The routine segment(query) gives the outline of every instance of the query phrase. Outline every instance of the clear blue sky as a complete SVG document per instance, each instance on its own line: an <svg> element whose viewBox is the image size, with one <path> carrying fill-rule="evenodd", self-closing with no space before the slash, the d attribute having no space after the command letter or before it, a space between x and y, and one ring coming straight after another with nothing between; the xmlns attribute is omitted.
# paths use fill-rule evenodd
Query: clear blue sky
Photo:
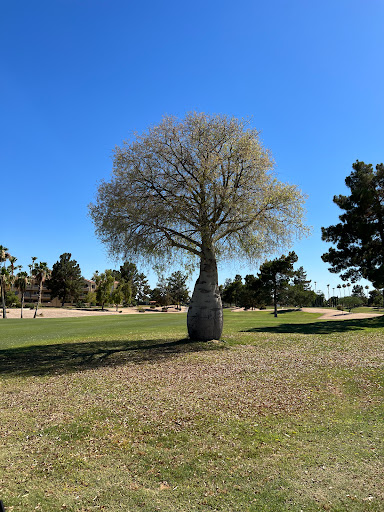
<svg viewBox="0 0 384 512"><path fill-rule="evenodd" d="M1 225L0 240L26 269L32 255L52 266L62 252L70 252L79 263L85 277L117 265L107 259L105 250L95 237L93 226L87 215L87 206L94 197L98 181L110 177L112 149L136 132L159 122L165 113L180 116L192 110L233 115L239 117L252 116L252 125L261 130L264 143L273 153L279 179L299 185L307 195L308 223L313 226L313 236L292 246L311 279L326 293L326 284L336 286L340 281L319 258L328 246L320 240L320 227L336 223L340 212L332 202L333 195L346 192L344 181L356 159L375 164L384 161L384 3L380 0L285 0L193 1L61 0L14 0L2 3L0 22L0 109ZM239 267L235 261L232 266L220 267L220 282L236 274L257 273L256 267ZM152 286L157 277L150 274Z"/></svg>

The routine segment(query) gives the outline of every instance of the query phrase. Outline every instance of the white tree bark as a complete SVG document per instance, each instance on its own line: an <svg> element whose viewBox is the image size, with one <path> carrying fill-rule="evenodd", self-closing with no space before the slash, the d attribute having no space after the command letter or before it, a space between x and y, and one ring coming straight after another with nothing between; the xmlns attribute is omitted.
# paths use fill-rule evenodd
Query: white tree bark
<svg viewBox="0 0 384 512"><path fill-rule="evenodd" d="M216 259L213 250L204 250L201 260L200 267L200 275L196 282L189 308L187 318L188 333L191 340L196 341L206 341L214 339L220 339L223 327L223 315L221 299L218 286L218 277Z"/></svg>

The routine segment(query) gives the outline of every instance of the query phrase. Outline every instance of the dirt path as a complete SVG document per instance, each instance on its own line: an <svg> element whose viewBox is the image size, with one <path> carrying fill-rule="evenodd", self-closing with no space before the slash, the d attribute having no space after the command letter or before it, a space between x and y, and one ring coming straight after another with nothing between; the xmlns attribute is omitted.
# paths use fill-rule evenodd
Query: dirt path
<svg viewBox="0 0 384 512"><path fill-rule="evenodd" d="M320 319L325 320L344 320L359 319L370 318L374 317L383 316L383 313L369 313L371 312L363 313L350 313L346 311L341 311L332 309L324 308L306 307L301 309L301 311L312 313L316 313L321 315ZM236 312L240 311L244 311L244 308L234 308L230 311ZM250 309L246 311L251 311Z"/></svg>
<svg viewBox="0 0 384 512"><path fill-rule="evenodd" d="M73 317L96 316L127 314L138 314L138 307L118 308L118 312L114 307L107 308L103 311L99 310L75 309L43 307L38 309L38 318L60 318ZM301 308L304 312L321 314L320 319L325 320L342 320L361 319L382 316L384 313L349 313L345 311L341 311L325 308ZM162 312L160 307L153 309L144 305L144 310L141 314L152 314L150 315L179 313L175 306L169 306L167 313ZM20 309L7 309L7 318L20 318ZM23 318L33 318L34 310L23 309ZM235 308L230 311L244 311L244 308ZM187 312L187 307L182 307L181 312Z"/></svg>
<svg viewBox="0 0 384 512"><path fill-rule="evenodd" d="M357 313L350 313L346 311L342 311L325 308L302 308L302 312L303 311L310 313L314 313L323 314L319 319L330 320L342 320L361 319L374 317L383 316L383 313L369 313L371 312L363 313L365 312Z"/></svg>
<svg viewBox="0 0 384 512"><path fill-rule="evenodd" d="M38 318L60 318L73 317L96 316L127 314L137 314L139 312L137 307L119 308L117 312L115 307L106 308L104 311L99 310L75 309L43 307L38 309ZM141 314L150 314L154 315L161 314L166 314L179 313L175 306L170 306L167 312L162 312L161 308L152 309L148 306L143 306L144 310ZM7 318L20 318L20 311L19 307L14 309L7 309ZM34 310L28 309L23 309L23 318L33 318L34 314ZM188 308L182 307L180 312L185 312Z"/></svg>

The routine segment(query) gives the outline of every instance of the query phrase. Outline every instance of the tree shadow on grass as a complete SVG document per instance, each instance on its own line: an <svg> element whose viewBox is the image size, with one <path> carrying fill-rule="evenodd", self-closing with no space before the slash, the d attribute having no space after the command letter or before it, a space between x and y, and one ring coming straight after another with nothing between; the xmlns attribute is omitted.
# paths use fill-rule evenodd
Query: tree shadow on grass
<svg viewBox="0 0 384 512"><path fill-rule="evenodd" d="M257 327L245 330L242 332L255 332L288 333L311 334L326 334L348 332L369 329L384 328L384 316L376 317L364 319L344 320L331 320L319 321L308 323L284 323L274 326L262 327Z"/></svg>
<svg viewBox="0 0 384 512"><path fill-rule="evenodd" d="M21 347L10 349L0 350L0 376L26 376L49 375L68 373L108 366L117 366L129 363L140 364L146 362L157 361L178 356L183 353L223 349L224 345L204 342L192 342L187 339L177 339L173 340L146 340L126 341L122 340L110 341L100 341L69 343Z"/></svg>

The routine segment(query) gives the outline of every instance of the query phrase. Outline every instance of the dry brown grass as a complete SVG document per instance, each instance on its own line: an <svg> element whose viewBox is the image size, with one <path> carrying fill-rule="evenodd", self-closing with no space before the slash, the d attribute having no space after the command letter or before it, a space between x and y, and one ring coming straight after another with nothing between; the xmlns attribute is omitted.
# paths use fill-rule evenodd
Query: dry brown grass
<svg viewBox="0 0 384 512"><path fill-rule="evenodd" d="M64 510L79 511L110 510L143 511L320 511L379 511L384 509L383 433L383 330L324 335L238 332L227 333L228 343L212 343L205 346L181 344L178 350L156 349L114 352L106 360L87 367L74 367L66 372L46 372L42 375L8 375L1 383L2 418L0 423L1 443L0 475L1 493L9 511L41 510L45 512ZM231 340L243 344L232 346Z"/></svg>

